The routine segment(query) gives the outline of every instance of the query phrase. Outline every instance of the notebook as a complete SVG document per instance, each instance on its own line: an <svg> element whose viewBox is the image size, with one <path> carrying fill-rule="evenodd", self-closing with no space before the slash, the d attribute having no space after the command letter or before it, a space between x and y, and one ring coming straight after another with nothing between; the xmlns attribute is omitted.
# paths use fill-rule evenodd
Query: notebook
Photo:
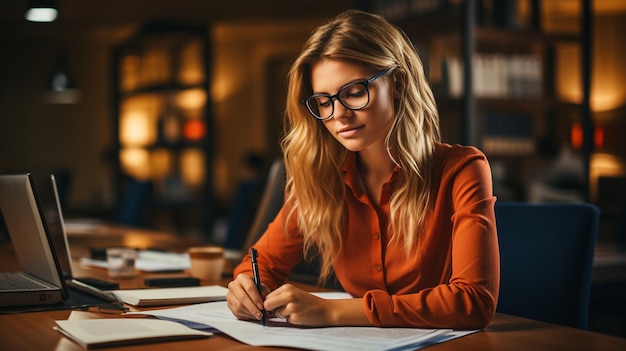
<svg viewBox="0 0 626 351"><path fill-rule="evenodd" d="M20 268L19 272L0 272L0 307L50 305L64 301L69 296L61 274L58 262L55 257L43 223L43 219L36 202L29 173L17 175L0 175L0 207Z"/></svg>
<svg viewBox="0 0 626 351"><path fill-rule="evenodd" d="M90 285L86 282L74 276L71 261L71 253L67 236L55 178L53 174L31 174L30 177L34 192L35 200L42 214L44 227L52 243L53 254L56 258L59 264L60 272L67 286L73 289L78 290L108 301L117 301L114 295L110 292L104 291Z"/></svg>

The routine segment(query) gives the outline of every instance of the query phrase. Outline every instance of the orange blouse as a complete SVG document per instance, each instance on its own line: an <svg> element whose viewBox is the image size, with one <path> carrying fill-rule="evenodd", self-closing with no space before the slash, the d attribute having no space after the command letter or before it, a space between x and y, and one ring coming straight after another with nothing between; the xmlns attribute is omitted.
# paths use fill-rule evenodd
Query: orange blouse
<svg viewBox="0 0 626 351"><path fill-rule="evenodd" d="M490 322L495 312L499 288L499 253L494 208L496 199L493 195L490 167L485 155L474 147L438 144L436 149L434 182L437 186L435 206L426 221L426 227L419 244L408 258L400 244L389 240L393 235L387 231L389 212L389 200L395 184L395 171L383 188L377 212L360 183L354 154L346 160L343 170L347 190L348 225L344 234L342 250L334 267L335 274L344 289L353 296L362 299L363 307L370 322L377 326L406 326L428 328L482 328ZM283 228L285 210L283 208L256 244L261 278L272 290L283 284L291 268L302 259L302 238L296 233L285 234ZM248 255L234 271L235 276L243 272L251 275L251 265Z"/></svg>

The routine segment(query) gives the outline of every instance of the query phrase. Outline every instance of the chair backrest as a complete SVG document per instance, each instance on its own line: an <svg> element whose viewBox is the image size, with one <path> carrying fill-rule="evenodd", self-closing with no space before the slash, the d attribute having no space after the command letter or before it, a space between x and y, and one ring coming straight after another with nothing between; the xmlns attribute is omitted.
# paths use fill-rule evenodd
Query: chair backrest
<svg viewBox="0 0 626 351"><path fill-rule="evenodd" d="M263 182L262 180L252 179L241 181L237 186L231 207L227 219L227 227L226 236L223 245L226 249L241 250L246 238L259 204L260 194L262 190Z"/></svg>
<svg viewBox="0 0 626 351"><path fill-rule="evenodd" d="M119 202L116 215L116 220L118 223L132 226L140 226L144 225L143 218L147 207L152 197L153 187L151 182L134 179L129 179L126 190Z"/></svg>
<svg viewBox="0 0 626 351"><path fill-rule="evenodd" d="M282 159L277 159L272 163L258 208L242 250L241 254L246 255L248 250L263 234L269 225L274 219L282 207L284 202L284 194L286 178L286 171ZM310 262L303 260L294 266L289 276L290 281L301 282L309 284L317 284L320 271L320 267L319 259L315 258ZM336 279L333 274L325 283L323 287L336 290L344 290Z"/></svg>
<svg viewBox="0 0 626 351"><path fill-rule="evenodd" d="M500 250L501 272L501 282L499 300L497 310L499 312L583 329L587 329L593 259L600 212L596 206L588 203L554 203L536 204L516 202L497 202L495 209Z"/></svg>
<svg viewBox="0 0 626 351"><path fill-rule="evenodd" d="M284 201L284 193L286 177L286 172L282 159L276 159L270 167L266 182L258 207L242 249L245 256L248 249L258 240L265 231L270 222L273 220L280 210Z"/></svg>

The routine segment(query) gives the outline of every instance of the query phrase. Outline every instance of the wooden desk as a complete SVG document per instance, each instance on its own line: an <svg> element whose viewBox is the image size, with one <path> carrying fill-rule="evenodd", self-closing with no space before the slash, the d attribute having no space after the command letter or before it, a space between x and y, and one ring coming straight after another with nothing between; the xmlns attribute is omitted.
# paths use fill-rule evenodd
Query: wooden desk
<svg viewBox="0 0 626 351"><path fill-rule="evenodd" d="M539 351L570 350L591 351L589 350L618 351L626 350L626 339L565 327L558 326L512 316L497 314L494 320L485 330L441 344L428 347L428 351L449 350L479 351L502 350ZM55 311L51 312L36 312L11 315L0 315L0 350L30 350L37 351L54 350L58 351L83 350L82 347L52 329L56 320L63 320L69 317L70 311ZM153 351L196 350L247 350L256 349L285 351L287 348L258 348L243 344L224 335L217 334L207 339L149 344L135 346L114 348L110 350L149 350ZM109 314L101 314L102 318L115 317Z"/></svg>
<svg viewBox="0 0 626 351"><path fill-rule="evenodd" d="M497 313L492 323L482 331L441 344L428 347L427 350L462 350L466 351L505 350L531 350L536 351L551 350L585 350L621 351L626 350L626 339L560 326ZM71 311L48 311L46 312L34 312L6 315L0 315L0 350L34 350L39 351L52 350L59 351L82 350L84 349L52 329L56 320L68 319ZM173 249L177 247L181 250L186 243L172 235L112 226L108 229L114 229L116 240L101 233L101 237L93 236L91 241L86 235L82 238L70 234L70 246L78 253L81 247L97 246L101 243L133 242L135 247L153 247L155 243L169 243ZM171 351L178 350L243 350L256 349L285 351L287 348L258 348L243 344L224 335L217 334L207 339L147 344L135 346L111 348L118 351L131 350ZM0 270L11 270L15 265L9 244L0 245ZM77 275L89 275L106 279L106 271L103 269L77 266ZM136 278L123 281L122 288L141 286L145 274ZM118 317L114 314L94 312L101 318ZM140 238L145 241L132 241Z"/></svg>

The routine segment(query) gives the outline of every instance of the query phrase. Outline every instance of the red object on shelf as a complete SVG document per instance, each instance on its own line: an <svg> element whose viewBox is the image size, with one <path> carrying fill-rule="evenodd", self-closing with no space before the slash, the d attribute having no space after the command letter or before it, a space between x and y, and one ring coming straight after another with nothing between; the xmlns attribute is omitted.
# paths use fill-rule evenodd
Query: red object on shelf
<svg viewBox="0 0 626 351"><path fill-rule="evenodd" d="M204 122L197 119L193 119L188 121L184 124L183 131L183 135L185 139L191 141L202 140L206 133L206 128Z"/></svg>

